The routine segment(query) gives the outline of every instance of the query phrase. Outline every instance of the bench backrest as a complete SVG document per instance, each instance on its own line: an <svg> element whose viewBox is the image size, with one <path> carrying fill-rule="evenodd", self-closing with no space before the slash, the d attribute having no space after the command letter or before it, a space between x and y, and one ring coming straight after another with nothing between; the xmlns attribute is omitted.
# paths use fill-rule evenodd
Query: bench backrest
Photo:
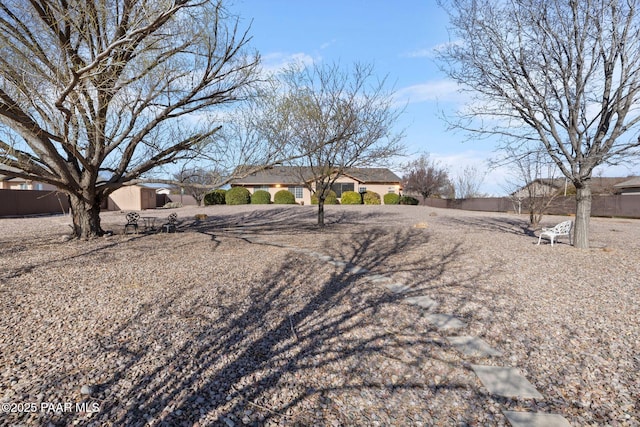
<svg viewBox="0 0 640 427"><path fill-rule="evenodd" d="M552 230L555 234L569 234L572 227L572 222L573 221L569 220L563 222L556 225Z"/></svg>

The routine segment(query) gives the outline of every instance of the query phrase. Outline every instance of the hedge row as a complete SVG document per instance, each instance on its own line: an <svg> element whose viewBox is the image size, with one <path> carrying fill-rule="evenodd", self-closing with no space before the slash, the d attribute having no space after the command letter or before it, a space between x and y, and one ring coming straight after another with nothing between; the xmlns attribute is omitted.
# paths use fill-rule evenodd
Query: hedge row
<svg viewBox="0 0 640 427"><path fill-rule="evenodd" d="M400 196L399 203L401 205L417 205L419 204L419 200L413 197L409 196L402 196L401 198Z"/></svg>
<svg viewBox="0 0 640 427"><path fill-rule="evenodd" d="M344 205L353 205L362 204L363 200L365 205L381 205L381 199L379 194L375 192L371 191L366 191L363 196L359 193L354 191L344 191L342 195L340 203Z"/></svg>
<svg viewBox="0 0 640 427"><path fill-rule="evenodd" d="M226 203L225 200L226 190L222 189L216 189L206 194L204 198L204 202L205 206L210 205L222 205Z"/></svg>
<svg viewBox="0 0 640 427"><path fill-rule="evenodd" d="M216 205L227 204L231 205L248 204L271 204L271 196L269 192L264 190L256 190L253 195L245 187L233 187L228 190L219 189L211 191L204 196L204 205ZM367 191L362 198L359 192L351 191L343 192L340 203L336 194L333 190L329 190L325 199L325 204L342 204L346 205L361 204L364 198L364 204L371 205L381 205L381 200L380 195L372 191ZM395 193L388 193L383 196L384 205L391 205L397 204L406 205L418 205L419 201L416 198L408 196L400 196ZM295 197L290 191L283 189L274 194L273 201L274 204L296 204ZM318 204L318 199L316 195L312 195L311 200L311 204Z"/></svg>
<svg viewBox="0 0 640 427"><path fill-rule="evenodd" d="M331 205L335 205L339 204L338 197L337 199L337 195L333 190L329 190L327 191L325 199L324 204ZM313 194L311 197L311 204L318 204L318 199L317 195Z"/></svg>
<svg viewBox="0 0 640 427"><path fill-rule="evenodd" d="M388 193L383 196L384 204L387 205L394 205L399 203L400 196L398 194L394 193Z"/></svg>
<svg viewBox="0 0 640 427"><path fill-rule="evenodd" d="M287 190L280 190L274 194L274 204L296 204L294 194Z"/></svg>
<svg viewBox="0 0 640 427"><path fill-rule="evenodd" d="M251 194L247 188L237 186L239 187L233 187L227 191L225 197L225 201L227 205L236 205L247 204L251 203Z"/></svg>
<svg viewBox="0 0 640 427"><path fill-rule="evenodd" d="M363 197L364 203L364 204L369 205L380 205L381 203L381 199L379 194L375 192L371 191L366 191Z"/></svg>
<svg viewBox="0 0 640 427"><path fill-rule="evenodd" d="M344 205L357 205L361 204L361 200L362 200L361 196L358 192L352 191L345 191L344 193L343 191L341 198L340 203Z"/></svg>
<svg viewBox="0 0 640 427"><path fill-rule="evenodd" d="M268 191L262 190L256 190L251 196L250 201L251 199L251 204L270 204L271 202L271 195Z"/></svg>

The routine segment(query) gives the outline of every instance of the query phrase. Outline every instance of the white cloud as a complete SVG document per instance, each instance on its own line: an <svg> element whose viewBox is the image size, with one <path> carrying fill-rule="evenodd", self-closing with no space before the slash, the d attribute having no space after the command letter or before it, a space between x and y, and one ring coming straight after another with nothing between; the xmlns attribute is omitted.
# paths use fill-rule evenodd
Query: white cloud
<svg viewBox="0 0 640 427"><path fill-rule="evenodd" d="M293 64L300 64L304 66L312 65L313 63L321 60L321 57L314 57L308 54L300 52L299 53L295 53L273 52L262 56L262 66L264 71L269 72L277 72Z"/></svg>
<svg viewBox="0 0 640 427"><path fill-rule="evenodd" d="M439 52L443 51L447 49L452 46L458 46L464 43L460 40L438 44L429 48L423 48L410 51L402 55L403 57L414 58L435 58Z"/></svg>
<svg viewBox="0 0 640 427"><path fill-rule="evenodd" d="M323 50L328 48L332 45L335 44L336 40L337 39L333 39L329 41L322 44L321 43L320 49Z"/></svg>
<svg viewBox="0 0 640 427"><path fill-rule="evenodd" d="M435 56L435 52L433 48L423 48L425 49L420 49L408 52L402 55L403 57L414 58L432 58Z"/></svg>
<svg viewBox="0 0 640 427"><path fill-rule="evenodd" d="M459 101L463 98L458 91L459 87L454 81L445 79L443 80L436 80L406 87L399 89L396 93L396 98L399 102L408 103L416 103L428 101Z"/></svg>

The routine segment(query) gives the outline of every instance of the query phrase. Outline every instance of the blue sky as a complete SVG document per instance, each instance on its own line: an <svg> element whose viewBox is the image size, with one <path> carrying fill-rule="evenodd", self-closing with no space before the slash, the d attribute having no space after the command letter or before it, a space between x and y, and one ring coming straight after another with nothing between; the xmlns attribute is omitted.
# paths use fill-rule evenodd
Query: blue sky
<svg viewBox="0 0 640 427"><path fill-rule="evenodd" d="M448 130L440 115L440 111L452 112L464 105L464 98L457 91L457 87L439 70L433 55L434 48L449 42L448 15L431 0L416 1L406 0L396 2L377 0L324 0L320 1L290 0L234 0L229 9L241 16L243 26L251 24L252 46L260 52L265 69L275 69L293 61L339 63L345 67L357 62L373 64L379 77L387 77L399 100L407 103L405 112L398 124L398 129L406 129L405 143L409 153L427 152L448 169L453 179L467 164L487 172L481 191L492 196L505 194L505 179L509 179L507 169L489 170L485 162L488 158L496 156L494 144L490 140L467 142L466 135ZM630 171L621 171L625 176Z"/></svg>

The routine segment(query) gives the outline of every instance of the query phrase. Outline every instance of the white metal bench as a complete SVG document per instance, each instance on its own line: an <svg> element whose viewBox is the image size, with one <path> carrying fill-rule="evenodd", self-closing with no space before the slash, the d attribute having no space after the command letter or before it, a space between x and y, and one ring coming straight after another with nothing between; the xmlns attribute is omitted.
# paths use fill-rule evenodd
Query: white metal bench
<svg viewBox="0 0 640 427"><path fill-rule="evenodd" d="M539 236L538 245L540 244L542 237L550 238L551 246L553 246L555 239L560 236L569 236L569 243L572 244L571 234L573 222L569 220L558 224L552 228L543 228Z"/></svg>

